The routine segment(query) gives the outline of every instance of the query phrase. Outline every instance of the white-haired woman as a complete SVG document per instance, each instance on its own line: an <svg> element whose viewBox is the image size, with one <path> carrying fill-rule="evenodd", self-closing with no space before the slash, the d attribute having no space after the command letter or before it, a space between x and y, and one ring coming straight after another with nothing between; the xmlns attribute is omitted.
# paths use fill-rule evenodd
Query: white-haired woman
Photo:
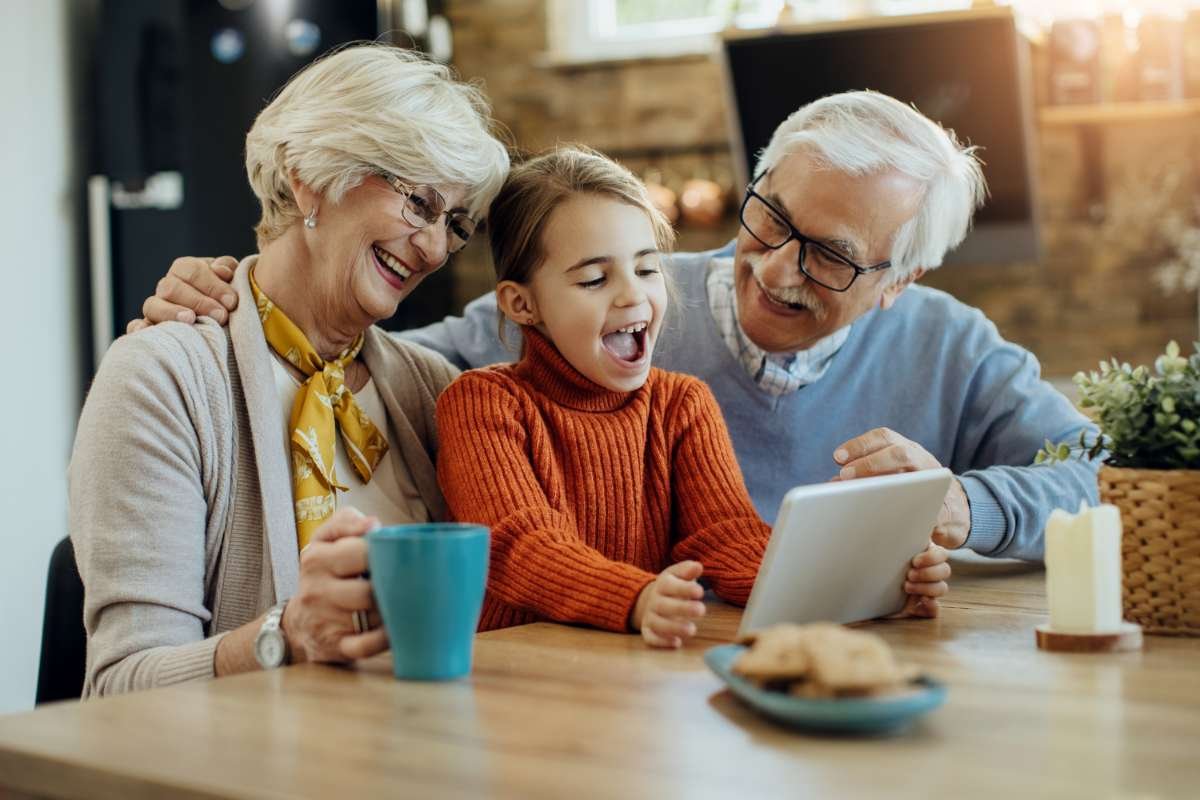
<svg viewBox="0 0 1200 800"><path fill-rule="evenodd" d="M373 327L466 241L508 171L507 150L489 132L488 108L477 90L452 80L446 69L400 49L364 44L333 53L298 73L257 118L247 137L247 172L263 211L256 233L260 252L241 261L231 279L239 304L228 326L168 324L119 340L105 357L83 409L70 470L70 527L84 586L88 649L84 697L229 674L296 660L339 661L371 656L388 645L372 605L363 535L372 525L439 519L445 510L436 482L435 398L456 373L444 359L418 346L398 342Z"/></svg>

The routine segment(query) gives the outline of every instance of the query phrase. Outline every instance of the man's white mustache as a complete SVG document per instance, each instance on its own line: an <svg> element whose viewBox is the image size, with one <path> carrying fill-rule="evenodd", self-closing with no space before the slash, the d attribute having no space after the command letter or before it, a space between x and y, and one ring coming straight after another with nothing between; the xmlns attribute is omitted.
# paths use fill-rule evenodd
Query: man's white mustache
<svg viewBox="0 0 1200 800"><path fill-rule="evenodd" d="M827 311L824 305L807 283L795 286L781 287L769 287L759 276L759 270L763 258L762 254L756 253L747 256L745 260L751 269L755 280L767 295L772 299L781 303L805 306L812 313L816 321L823 321L827 315Z"/></svg>

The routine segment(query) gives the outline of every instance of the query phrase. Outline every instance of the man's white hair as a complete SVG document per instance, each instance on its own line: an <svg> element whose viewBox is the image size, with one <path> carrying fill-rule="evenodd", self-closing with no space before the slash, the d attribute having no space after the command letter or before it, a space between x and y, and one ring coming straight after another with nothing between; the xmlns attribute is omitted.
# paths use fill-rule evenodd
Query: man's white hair
<svg viewBox="0 0 1200 800"><path fill-rule="evenodd" d="M961 146L953 134L906 104L875 91L856 91L829 96L805 105L792 114L776 129L768 146L760 153L755 174L756 178L775 167L786 156L802 149L814 155L824 167L848 174L861 175L892 169L920 181L925 188L918 212L900 227L891 249L892 281L899 281L919 268L930 269L940 266L946 253L962 241L969 230L973 213L984 201L987 190L976 148Z"/></svg>
<svg viewBox="0 0 1200 800"><path fill-rule="evenodd" d="M374 172L385 170L411 183L467 186L466 204L473 217L480 218L501 186L510 166L506 147L491 134L490 106L477 88L454 80L448 69L408 50L381 44L359 44L336 50L298 72L259 115L246 137L246 164L249 181L262 206L262 218L256 229L260 248L277 237L302 217L288 182L291 174L332 204Z"/></svg>

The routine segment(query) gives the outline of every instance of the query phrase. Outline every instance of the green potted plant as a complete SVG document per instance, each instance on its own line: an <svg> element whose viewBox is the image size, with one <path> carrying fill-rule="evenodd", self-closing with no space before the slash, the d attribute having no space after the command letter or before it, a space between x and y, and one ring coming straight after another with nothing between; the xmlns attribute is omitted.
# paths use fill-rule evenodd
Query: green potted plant
<svg viewBox="0 0 1200 800"><path fill-rule="evenodd" d="M1036 455L1036 463L1051 463L1073 457L1105 459L1099 474L1100 500L1120 507L1124 526L1122 542L1124 617L1153 633L1200 635L1200 342L1190 357L1183 357L1177 344L1172 341L1151 368L1102 361L1098 372L1078 373L1074 379L1080 393L1080 406L1091 415L1101 432L1093 442L1083 433L1077 442L1050 443Z"/></svg>

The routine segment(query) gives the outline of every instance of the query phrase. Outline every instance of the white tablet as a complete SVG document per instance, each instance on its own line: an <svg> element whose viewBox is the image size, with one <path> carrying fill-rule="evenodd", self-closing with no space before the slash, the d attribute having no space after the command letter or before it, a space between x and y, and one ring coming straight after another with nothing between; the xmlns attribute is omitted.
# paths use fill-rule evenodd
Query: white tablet
<svg viewBox="0 0 1200 800"><path fill-rule="evenodd" d="M798 487L785 496L739 629L739 636L781 622L805 623L819 621L846 623L881 617L900 611L907 600L902 587L911 559L926 547L952 478L950 470L940 469Z"/></svg>

